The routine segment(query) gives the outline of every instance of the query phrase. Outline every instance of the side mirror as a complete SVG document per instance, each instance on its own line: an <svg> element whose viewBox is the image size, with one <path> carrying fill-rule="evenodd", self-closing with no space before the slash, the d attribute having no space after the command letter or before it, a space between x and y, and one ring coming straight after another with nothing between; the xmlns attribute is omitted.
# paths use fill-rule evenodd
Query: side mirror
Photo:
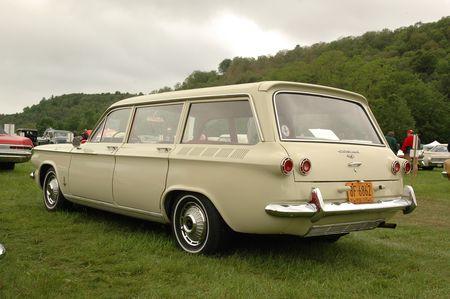
<svg viewBox="0 0 450 299"><path fill-rule="evenodd" d="M78 136L74 138L73 137L72 144L75 148L79 148L81 144L81 137Z"/></svg>

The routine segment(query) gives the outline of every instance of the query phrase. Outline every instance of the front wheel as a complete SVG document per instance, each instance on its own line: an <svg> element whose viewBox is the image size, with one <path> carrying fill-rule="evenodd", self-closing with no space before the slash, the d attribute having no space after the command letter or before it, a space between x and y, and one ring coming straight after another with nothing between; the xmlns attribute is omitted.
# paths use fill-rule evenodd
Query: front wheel
<svg viewBox="0 0 450 299"><path fill-rule="evenodd" d="M49 211L54 211L62 209L67 207L69 203L64 197L60 189L58 180L54 169L50 168L47 172L45 176L43 187L43 198L45 207Z"/></svg>
<svg viewBox="0 0 450 299"><path fill-rule="evenodd" d="M219 213L212 203L206 197L196 194L185 194L179 197L172 212L172 229L177 243L184 251L196 254L200 253L207 254L215 253L223 248L229 236L229 229Z"/></svg>

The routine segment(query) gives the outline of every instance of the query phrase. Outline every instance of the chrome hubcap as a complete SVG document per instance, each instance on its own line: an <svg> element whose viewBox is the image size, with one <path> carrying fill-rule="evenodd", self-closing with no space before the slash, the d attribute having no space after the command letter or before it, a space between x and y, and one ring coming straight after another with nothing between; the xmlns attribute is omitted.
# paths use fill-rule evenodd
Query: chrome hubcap
<svg viewBox="0 0 450 299"><path fill-rule="evenodd" d="M206 217L203 211L200 206L192 202L188 202L183 208L180 214L180 222L181 233L183 238L189 245L193 246L197 246L203 243L205 239L207 230L207 224Z"/></svg>
<svg viewBox="0 0 450 299"><path fill-rule="evenodd" d="M58 199L59 191L59 185L57 180L56 177L53 176L49 178L49 179L46 186L46 199L50 206L51 204L51 206L55 205Z"/></svg>

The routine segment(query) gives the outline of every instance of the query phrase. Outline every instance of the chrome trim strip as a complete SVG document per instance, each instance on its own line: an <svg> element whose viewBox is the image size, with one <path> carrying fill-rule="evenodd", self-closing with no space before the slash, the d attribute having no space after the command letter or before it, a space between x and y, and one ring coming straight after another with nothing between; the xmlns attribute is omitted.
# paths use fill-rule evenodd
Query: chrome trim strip
<svg viewBox="0 0 450 299"><path fill-rule="evenodd" d="M265 208L266 213L273 216L284 217L310 217L311 222L315 222L324 217L332 215L348 214L366 212L378 212L392 210L403 210L404 215L410 213L417 207L417 201L412 186L405 186L402 196L381 200L375 203L363 204L355 204L347 202L343 203L325 203L319 188L313 188L311 192L311 202L300 204L290 204L276 203L267 205Z"/></svg>
<svg viewBox="0 0 450 299"><path fill-rule="evenodd" d="M117 205L113 203L94 200L86 198L73 195L65 194L64 196L69 200L75 203L99 209L117 213L122 214L129 215L126 213L132 213L136 217L140 218L145 217L145 219L149 219L154 221L164 223L163 215L160 213L153 212L136 209L123 206Z"/></svg>

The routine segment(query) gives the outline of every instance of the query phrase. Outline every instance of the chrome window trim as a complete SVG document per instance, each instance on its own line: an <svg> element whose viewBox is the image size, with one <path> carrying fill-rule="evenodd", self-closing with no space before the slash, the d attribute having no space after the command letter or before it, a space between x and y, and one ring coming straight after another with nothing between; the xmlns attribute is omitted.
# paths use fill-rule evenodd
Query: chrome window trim
<svg viewBox="0 0 450 299"><path fill-rule="evenodd" d="M259 136L261 142L265 141L260 124L259 118L254 104L254 99L250 93L223 93L219 94L210 94L194 96L190 96L176 97L166 99L156 100L158 99L146 101L145 100L140 103L133 103L118 105L113 107L112 109L115 109L134 106L135 107L143 105L150 105L168 103L180 101L184 101L188 103L195 101L203 101L201 100L212 101L221 99L228 100L233 100L230 98L242 97L246 97L246 99L250 101L250 105L255 119L256 119L256 125ZM100 119L101 119L111 110L107 110ZM97 122L96 126L99 124Z"/></svg>
<svg viewBox="0 0 450 299"><path fill-rule="evenodd" d="M368 112L365 106L355 100L345 98L337 97L319 93L313 93L296 91L288 90L279 90L274 92L272 98L272 104L274 109L277 129L278 134L278 138L280 141L297 142L306 142L321 143L344 144L361 145L366 146L387 147L384 143L384 138L382 138L378 129L371 118L372 114ZM355 103L361 107L366 115L380 142L380 144L372 144L356 142L348 142L321 140L302 139L284 138L282 137L276 104L276 96L282 93L287 93L294 94L307 95L321 97Z"/></svg>

